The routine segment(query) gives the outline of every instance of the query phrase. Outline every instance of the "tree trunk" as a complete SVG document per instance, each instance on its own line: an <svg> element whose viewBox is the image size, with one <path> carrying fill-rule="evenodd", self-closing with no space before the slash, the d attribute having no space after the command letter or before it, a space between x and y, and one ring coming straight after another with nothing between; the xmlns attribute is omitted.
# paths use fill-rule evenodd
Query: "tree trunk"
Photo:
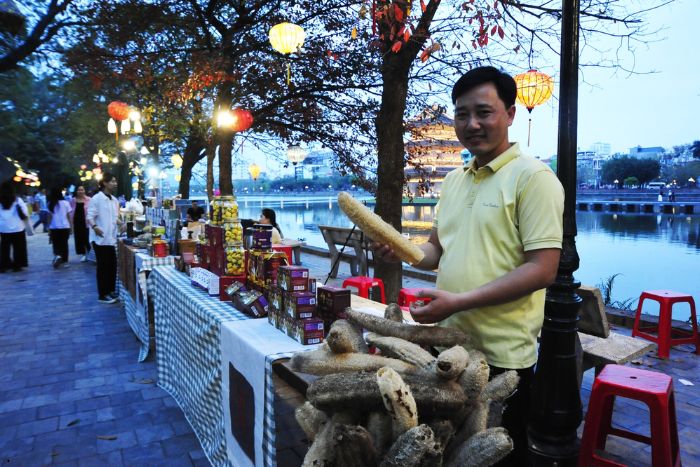
<svg viewBox="0 0 700 467"><path fill-rule="evenodd" d="M228 129L219 127L217 133L219 145L219 187L221 195L233 195L232 174L232 146L234 133ZM228 111L231 109L232 97L232 91L230 83L223 83L220 87L218 111L224 110Z"/></svg>
<svg viewBox="0 0 700 467"><path fill-rule="evenodd" d="M380 217L401 232L403 182L404 178L404 150L403 133L404 129L403 120L406 104L408 85L408 72L410 68L410 62L406 63L400 56L393 54L386 54L382 68L383 86L381 104L376 120L378 159L378 182L375 211ZM384 282L388 303L397 301L398 293L402 286L402 264L394 264L378 261L375 265L375 275Z"/></svg>
<svg viewBox="0 0 700 467"><path fill-rule="evenodd" d="M188 199L190 194L190 188L192 173L192 169L204 156L201 151L206 148L207 143L204 130L201 125L201 103L197 101L194 105L194 117L189 127L189 132L186 147L183 156L183 162L181 170L181 177L178 191L181 195L183 199Z"/></svg>

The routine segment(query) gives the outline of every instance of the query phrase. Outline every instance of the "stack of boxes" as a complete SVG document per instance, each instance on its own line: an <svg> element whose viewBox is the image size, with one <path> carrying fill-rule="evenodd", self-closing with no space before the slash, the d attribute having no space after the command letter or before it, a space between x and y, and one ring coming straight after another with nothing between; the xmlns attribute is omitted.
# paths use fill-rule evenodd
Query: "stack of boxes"
<svg viewBox="0 0 700 467"><path fill-rule="evenodd" d="M298 266L280 266L278 272L276 287L271 288L269 292L269 306L268 319L270 323L286 334L304 345L322 343L324 338L324 321L317 316L316 280L309 277L309 269Z"/></svg>

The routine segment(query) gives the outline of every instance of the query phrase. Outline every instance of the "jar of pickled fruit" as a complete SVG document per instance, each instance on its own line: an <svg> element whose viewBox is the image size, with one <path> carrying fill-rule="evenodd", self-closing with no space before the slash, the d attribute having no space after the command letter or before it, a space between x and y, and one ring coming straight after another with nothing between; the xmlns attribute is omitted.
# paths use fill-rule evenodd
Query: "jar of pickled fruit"
<svg viewBox="0 0 700 467"><path fill-rule="evenodd" d="M224 236L223 240L225 245L229 246L237 246L242 245L243 237L243 231L242 226L238 219L234 219L232 222L227 221L222 224L222 227L224 231Z"/></svg>
<svg viewBox="0 0 700 467"><path fill-rule="evenodd" d="M238 205L234 196L221 196L221 222L233 222L238 220Z"/></svg>
<svg viewBox="0 0 700 467"><path fill-rule="evenodd" d="M245 251L242 246L229 246L225 248L225 258L224 273L228 276L236 276L245 274Z"/></svg>
<svg viewBox="0 0 700 467"><path fill-rule="evenodd" d="M216 196L211 199L209 210L210 208L210 213L209 217L211 225L220 225L222 221L222 212L221 203L222 205L221 197Z"/></svg>

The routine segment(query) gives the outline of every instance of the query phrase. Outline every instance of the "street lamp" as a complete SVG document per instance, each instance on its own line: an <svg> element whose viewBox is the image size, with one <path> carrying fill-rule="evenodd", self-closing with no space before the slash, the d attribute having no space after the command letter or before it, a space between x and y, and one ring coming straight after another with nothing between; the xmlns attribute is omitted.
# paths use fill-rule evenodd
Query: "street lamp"
<svg viewBox="0 0 700 467"><path fill-rule="evenodd" d="M618 189L619 189L619 181L620 180L616 179L614 181L615 188Z"/></svg>

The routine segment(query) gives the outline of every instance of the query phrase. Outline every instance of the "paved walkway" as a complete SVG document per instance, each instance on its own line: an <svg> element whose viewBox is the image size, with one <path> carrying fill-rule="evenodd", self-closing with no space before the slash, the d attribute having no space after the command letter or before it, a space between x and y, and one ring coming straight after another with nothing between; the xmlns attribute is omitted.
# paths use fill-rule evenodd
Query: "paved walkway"
<svg viewBox="0 0 700 467"><path fill-rule="evenodd" d="M95 263L80 263L73 253L72 238L70 268L54 270L51 265L52 254L46 233L28 238L29 267L22 272L0 274L0 442L0 460L3 465L33 466L38 465L163 465L172 466L209 465L190 426L174 400L163 390L156 386L156 365L152 358L144 363L137 363L138 344L119 305L106 305L97 302Z"/></svg>
<svg viewBox="0 0 700 467"><path fill-rule="evenodd" d="M0 274L0 369L0 462L9 465L209 465L197 440L175 401L156 385L156 367L152 357L144 363L137 363L138 344L119 305L105 305L97 302L93 263L78 263L76 256L70 259L70 268L55 270L51 267L52 254L45 233L28 238L30 266L24 272ZM700 467L700 360L688 345L672 348L670 360L660 360L652 353L630 364L673 375L683 464ZM279 380L277 397L278 459L280 467L300 466L307 444L293 418L293 410L303 398ZM643 405L619 398L613 420L617 425L648 434L649 414ZM607 445L614 458L632 466L650 466L650 449L642 444L611 438ZM330 259L304 253L301 259L322 284L330 267ZM585 410L593 378L592 370L584 375L582 395ZM339 278L329 280L329 284L338 286L349 273L348 263L341 263ZM407 277L403 283L408 287L429 287L432 283ZM690 381L694 385L683 385L679 379Z"/></svg>

